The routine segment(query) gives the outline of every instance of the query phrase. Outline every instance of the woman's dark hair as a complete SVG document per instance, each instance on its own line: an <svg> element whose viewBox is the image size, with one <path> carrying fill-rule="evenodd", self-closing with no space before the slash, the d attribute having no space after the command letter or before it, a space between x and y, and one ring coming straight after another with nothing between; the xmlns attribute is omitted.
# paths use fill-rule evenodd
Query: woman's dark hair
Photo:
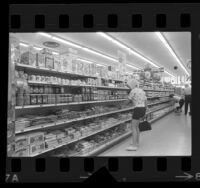
<svg viewBox="0 0 200 188"><path fill-rule="evenodd" d="M169 97L172 98L174 97L174 94L170 94Z"/></svg>

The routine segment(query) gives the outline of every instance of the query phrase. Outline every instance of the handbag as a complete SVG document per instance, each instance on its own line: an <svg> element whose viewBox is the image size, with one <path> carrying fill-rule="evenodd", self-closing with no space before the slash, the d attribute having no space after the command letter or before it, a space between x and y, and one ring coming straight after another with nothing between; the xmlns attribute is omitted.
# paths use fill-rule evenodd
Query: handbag
<svg viewBox="0 0 200 188"><path fill-rule="evenodd" d="M139 123L139 128L140 132L145 131L153 130L152 129L151 124L147 121L147 117L145 117L142 122Z"/></svg>

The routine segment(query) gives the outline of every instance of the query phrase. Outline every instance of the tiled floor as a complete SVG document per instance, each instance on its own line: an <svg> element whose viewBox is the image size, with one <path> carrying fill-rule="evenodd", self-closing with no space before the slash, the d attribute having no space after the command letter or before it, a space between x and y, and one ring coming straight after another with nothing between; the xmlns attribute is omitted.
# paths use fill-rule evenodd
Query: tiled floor
<svg viewBox="0 0 200 188"><path fill-rule="evenodd" d="M176 155L186 156L191 155L191 117L188 115L184 115L184 113L178 115L173 112L168 115L153 123L151 131L142 132L140 138L140 148L136 151L126 151L126 149L129 145L131 141L130 137L101 154L98 156L178 156Z"/></svg>

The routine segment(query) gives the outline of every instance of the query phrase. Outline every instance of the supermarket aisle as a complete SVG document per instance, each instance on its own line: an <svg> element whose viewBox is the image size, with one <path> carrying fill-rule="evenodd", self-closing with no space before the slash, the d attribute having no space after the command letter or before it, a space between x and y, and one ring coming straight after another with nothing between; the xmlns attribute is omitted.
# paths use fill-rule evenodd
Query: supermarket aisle
<svg viewBox="0 0 200 188"><path fill-rule="evenodd" d="M99 156L164 156L187 155L191 155L191 118L188 114L186 117L183 113L180 115L174 114L173 112L168 115L153 123L152 126L152 131L141 132L140 143L140 148L136 151L126 151L126 149L129 145L131 140L130 137L101 154Z"/></svg>

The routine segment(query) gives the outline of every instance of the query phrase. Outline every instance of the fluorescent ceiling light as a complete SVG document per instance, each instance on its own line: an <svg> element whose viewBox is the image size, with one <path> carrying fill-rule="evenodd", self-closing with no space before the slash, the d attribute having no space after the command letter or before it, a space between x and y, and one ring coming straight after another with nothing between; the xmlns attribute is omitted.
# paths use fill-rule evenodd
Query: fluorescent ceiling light
<svg viewBox="0 0 200 188"><path fill-rule="evenodd" d="M172 77L174 78L176 77L167 71L165 70L163 71Z"/></svg>
<svg viewBox="0 0 200 188"><path fill-rule="evenodd" d="M28 47L30 45L20 42L19 45L21 46Z"/></svg>
<svg viewBox="0 0 200 188"><path fill-rule="evenodd" d="M165 38L160 32L155 32L156 34L162 42L170 52L173 57L175 58L178 63L188 76L191 75L189 73L183 65L179 59L174 51Z"/></svg>
<svg viewBox="0 0 200 188"><path fill-rule="evenodd" d="M74 47L77 48L83 48L81 46L77 45L74 43L68 41L60 38L61 37L57 38L59 37L54 37L53 35L52 39L63 43Z"/></svg>
<svg viewBox="0 0 200 188"><path fill-rule="evenodd" d="M115 62L118 62L118 60L114 58L108 56L98 52L90 49L88 48L84 48L86 47L83 48L81 49L87 52L93 53L94 54L105 58Z"/></svg>
<svg viewBox="0 0 200 188"><path fill-rule="evenodd" d="M77 60L91 64L95 62L90 61L80 58L77 59Z"/></svg>
<svg viewBox="0 0 200 188"><path fill-rule="evenodd" d="M99 66L108 67L106 65L100 64L95 64Z"/></svg>
<svg viewBox="0 0 200 188"><path fill-rule="evenodd" d="M59 53L57 52L52 52L53 55L59 55Z"/></svg>
<svg viewBox="0 0 200 188"><path fill-rule="evenodd" d="M93 64L93 63L97 65L107 67L106 65L96 63L89 60L84 59L82 58L78 58L77 60L91 64Z"/></svg>
<svg viewBox="0 0 200 188"><path fill-rule="evenodd" d="M34 47L36 46L32 47L37 50L42 50L44 48L38 47Z"/></svg>
<svg viewBox="0 0 200 188"><path fill-rule="evenodd" d="M37 34L50 38L52 38L52 35L46 33L40 32Z"/></svg>
<svg viewBox="0 0 200 188"><path fill-rule="evenodd" d="M96 33L102 36L108 40L114 43L122 48L127 49L125 50L130 50L130 48L122 44L118 41L113 39L113 38L106 34L102 32L98 32Z"/></svg>
<svg viewBox="0 0 200 188"><path fill-rule="evenodd" d="M129 47L123 44L117 40L105 33L99 32L96 33L103 37L112 42L120 47L125 49L130 53L131 53L136 56L147 62L157 68L160 66L158 66L154 63L139 53L135 51Z"/></svg>
<svg viewBox="0 0 200 188"><path fill-rule="evenodd" d="M139 68L136 67L132 65L128 64L125 64L130 67L138 70Z"/></svg>

